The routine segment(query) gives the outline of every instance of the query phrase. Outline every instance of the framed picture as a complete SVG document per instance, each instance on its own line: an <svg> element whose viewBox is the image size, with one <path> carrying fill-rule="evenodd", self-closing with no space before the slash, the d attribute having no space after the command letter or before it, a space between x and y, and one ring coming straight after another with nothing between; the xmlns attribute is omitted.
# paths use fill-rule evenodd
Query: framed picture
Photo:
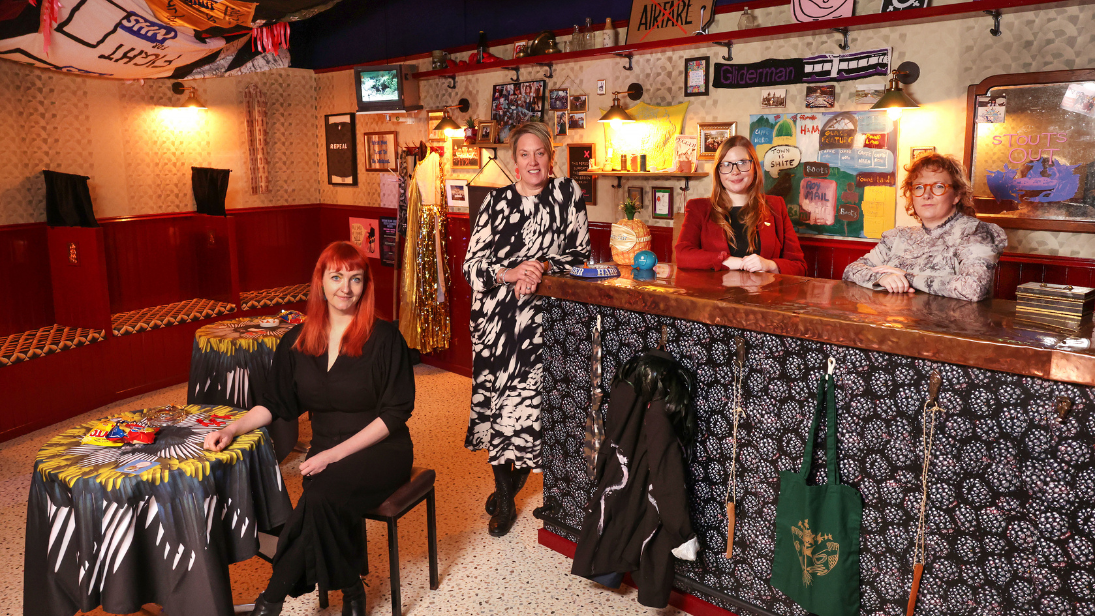
<svg viewBox="0 0 1095 616"><path fill-rule="evenodd" d="M835 105L835 85L807 85L806 92L806 108L833 108Z"/></svg>
<svg viewBox="0 0 1095 616"><path fill-rule="evenodd" d="M477 123L476 140L477 144L481 145L486 144L494 144L496 135L496 122L487 120L479 120Z"/></svg>
<svg viewBox="0 0 1095 616"><path fill-rule="evenodd" d="M490 119L497 123L495 141L504 143L513 127L529 121L542 121L546 119L544 112L544 99L546 92L546 80L540 80L493 85Z"/></svg>
<svg viewBox="0 0 1095 616"><path fill-rule="evenodd" d="M325 115L326 160L327 164L328 181L330 185L357 186L357 180L356 141L355 114L351 113Z"/></svg>
<svg viewBox="0 0 1095 616"><path fill-rule="evenodd" d="M390 132L370 132L364 133L364 138L366 150L366 172L385 172L396 169L397 165L396 158L398 145L397 134L394 130Z"/></svg>
<svg viewBox="0 0 1095 616"><path fill-rule="evenodd" d="M568 130L581 130L585 128L585 113L578 113L570 112L568 115Z"/></svg>
<svg viewBox="0 0 1095 616"><path fill-rule="evenodd" d="M463 211L467 211L468 205L468 191L467 189L468 181L464 179L448 179L445 181L446 193L446 202L450 210L459 208L463 208Z"/></svg>
<svg viewBox="0 0 1095 616"><path fill-rule="evenodd" d="M605 79L597 80L597 95L605 95L607 92L606 81Z"/></svg>
<svg viewBox="0 0 1095 616"><path fill-rule="evenodd" d="M1095 233L1095 128L1095 87L1089 85L1095 78L1095 70L1077 69L989 76L968 91L964 161L970 172L974 204L978 218L1007 228L1078 233ZM995 122L979 122L977 113L987 110L978 103L986 99L995 103Z"/></svg>
<svg viewBox="0 0 1095 616"><path fill-rule="evenodd" d="M697 123L697 160L714 160L716 152L723 141L736 134L736 122L724 122L720 123Z"/></svg>
<svg viewBox="0 0 1095 616"><path fill-rule="evenodd" d="M474 145L468 145L463 138L452 138L452 169L478 169L480 166L480 149Z"/></svg>
<svg viewBox="0 0 1095 616"><path fill-rule="evenodd" d="M696 166L695 159L697 152L698 137L694 135L675 135L675 148L674 155L676 163L676 170L680 173L690 173L695 171Z"/></svg>
<svg viewBox="0 0 1095 616"><path fill-rule="evenodd" d="M576 181L581 188L587 205L596 205L596 183L593 177L580 173L588 171L591 165L595 164L596 156L596 143L568 143L566 147L567 159L567 176Z"/></svg>
<svg viewBox="0 0 1095 616"><path fill-rule="evenodd" d="M632 200L641 206L644 206L644 188L641 186L627 186L626 193L627 198Z"/></svg>
<svg viewBox="0 0 1095 616"><path fill-rule="evenodd" d="M519 54L526 53L528 49L529 41L525 40L526 41L518 41L514 42L513 49L513 58L518 58Z"/></svg>
<svg viewBox="0 0 1095 616"><path fill-rule="evenodd" d="M922 146L918 147L910 147L910 161L917 159L920 155L934 153L936 150L934 146Z"/></svg>
<svg viewBox="0 0 1095 616"><path fill-rule="evenodd" d="M433 127L437 125L443 118L443 110L428 110L427 125L429 129L428 140L442 140L446 138L444 130L433 130Z"/></svg>
<svg viewBox="0 0 1095 616"><path fill-rule="evenodd" d="M780 88L778 89L762 89L762 93L761 108L786 108L786 88Z"/></svg>
<svg viewBox="0 0 1095 616"><path fill-rule="evenodd" d="M672 219L674 214L673 199L673 188L669 187L651 187L652 199L653 206L651 212L652 218L659 219Z"/></svg>
<svg viewBox="0 0 1095 616"><path fill-rule="evenodd" d="M569 97L567 88L559 88L549 90L549 109L553 111L566 111L569 107Z"/></svg>
<svg viewBox="0 0 1095 616"><path fill-rule="evenodd" d="M569 111L573 113L583 113L587 111L587 95L581 94L583 95L573 95L569 97Z"/></svg>
<svg viewBox="0 0 1095 616"><path fill-rule="evenodd" d="M685 59L685 73L684 96L688 97L697 96L709 96L709 68L710 58L706 56Z"/></svg>
<svg viewBox="0 0 1095 616"><path fill-rule="evenodd" d="M556 112L555 131L555 137L567 136L568 132L568 113L565 111Z"/></svg>

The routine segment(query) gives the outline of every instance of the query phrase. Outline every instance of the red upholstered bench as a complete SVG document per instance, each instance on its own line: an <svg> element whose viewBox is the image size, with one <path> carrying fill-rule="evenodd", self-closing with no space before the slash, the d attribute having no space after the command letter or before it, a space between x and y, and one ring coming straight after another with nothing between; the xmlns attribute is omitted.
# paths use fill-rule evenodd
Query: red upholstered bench
<svg viewBox="0 0 1095 616"><path fill-rule="evenodd" d="M310 283L293 285L239 293L242 310L249 310L304 301L308 299L310 287Z"/></svg>
<svg viewBox="0 0 1095 616"><path fill-rule="evenodd" d="M113 336L122 336L218 316L236 311L236 305L214 300L200 298L111 315Z"/></svg>
<svg viewBox="0 0 1095 616"><path fill-rule="evenodd" d="M5 366L101 341L105 332L101 330L52 325L35 330L0 337L0 366Z"/></svg>

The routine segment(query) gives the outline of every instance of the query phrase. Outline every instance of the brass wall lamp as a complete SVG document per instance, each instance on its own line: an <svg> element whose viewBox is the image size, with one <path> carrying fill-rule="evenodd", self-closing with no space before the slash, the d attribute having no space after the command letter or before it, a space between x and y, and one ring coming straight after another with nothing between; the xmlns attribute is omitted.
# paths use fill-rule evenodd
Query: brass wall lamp
<svg viewBox="0 0 1095 616"><path fill-rule="evenodd" d="M640 100L644 93L643 86L638 83L631 83L626 91L613 91L613 103L606 113L600 118L599 122L605 122L612 123L614 126L620 123L628 123L635 122L635 119L621 106L620 94L626 94L630 100L636 101Z"/></svg>
<svg viewBox="0 0 1095 616"><path fill-rule="evenodd" d="M461 126L452 119L450 110L456 109L463 113L467 113L470 108L470 102L465 98L461 98L456 105L451 105L443 107L443 119L431 130L461 130Z"/></svg>
<svg viewBox="0 0 1095 616"><path fill-rule="evenodd" d="M870 109L875 110L886 110L889 116L893 119L899 118L903 109L919 108L919 104L912 99L902 90L901 85L914 83L920 76L920 68L915 62L907 61L898 66L893 72L883 95Z"/></svg>
<svg viewBox="0 0 1095 616"><path fill-rule="evenodd" d="M179 96L189 91L189 96L176 107L180 108L207 109L206 105L197 97L195 88L183 85L181 82L174 82L171 86L171 91Z"/></svg>

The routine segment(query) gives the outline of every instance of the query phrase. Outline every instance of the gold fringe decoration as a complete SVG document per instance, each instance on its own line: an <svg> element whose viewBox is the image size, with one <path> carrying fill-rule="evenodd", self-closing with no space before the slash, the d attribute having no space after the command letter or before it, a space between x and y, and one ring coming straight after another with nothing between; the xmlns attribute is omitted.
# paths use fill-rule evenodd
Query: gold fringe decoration
<svg viewBox="0 0 1095 616"><path fill-rule="evenodd" d="M416 180L412 177L408 187L407 232L407 248L404 253L402 283L402 297L399 313L400 329L410 347L425 353L448 349L451 333L448 294L442 302L438 302L438 288L439 272L447 283L449 276L446 241L447 235L447 207L436 197L445 193L434 185L434 204L424 204ZM440 164L436 154L432 154L419 165L419 170L430 164ZM438 172L438 184L443 187L443 174Z"/></svg>

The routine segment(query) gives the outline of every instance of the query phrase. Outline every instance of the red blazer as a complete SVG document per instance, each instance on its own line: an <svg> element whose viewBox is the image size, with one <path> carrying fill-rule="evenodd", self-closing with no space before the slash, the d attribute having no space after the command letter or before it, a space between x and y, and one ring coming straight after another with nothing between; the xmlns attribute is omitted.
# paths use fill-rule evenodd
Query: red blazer
<svg viewBox="0 0 1095 616"><path fill-rule="evenodd" d="M687 201L684 221L675 246L677 266L684 269L726 269L722 262L729 256L728 243L723 228L711 220L712 203L709 198L698 198ZM768 195L767 200L770 215L757 225L761 247L760 256L773 261L778 265L780 274L805 276L806 263L784 201L781 197Z"/></svg>

